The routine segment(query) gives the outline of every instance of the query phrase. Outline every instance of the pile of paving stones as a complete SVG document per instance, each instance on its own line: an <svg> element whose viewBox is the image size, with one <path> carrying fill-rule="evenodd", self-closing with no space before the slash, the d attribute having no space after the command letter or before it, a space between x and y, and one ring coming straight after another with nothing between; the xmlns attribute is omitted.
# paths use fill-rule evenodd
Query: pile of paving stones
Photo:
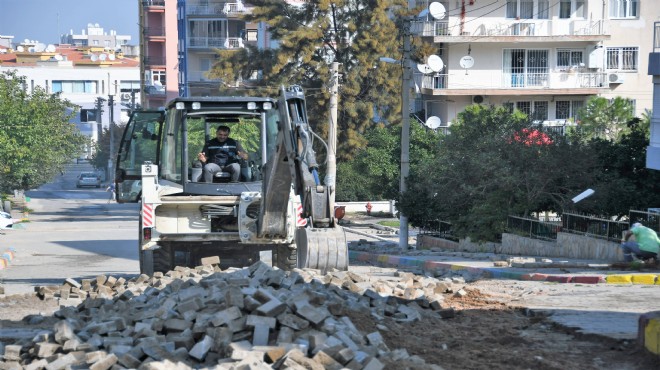
<svg viewBox="0 0 660 370"><path fill-rule="evenodd" d="M232 369L353 369L377 370L393 364L414 364L415 368L441 369L402 349L390 349L381 336L386 318L402 322L421 320L422 311L433 310L446 319L454 316L453 309L446 307L443 301L447 294L465 295L461 288L454 292L451 281L405 273L395 273L388 279L376 279L346 271L321 272L309 269L279 270L261 262L245 268L220 271L217 256L202 260L203 265L193 269L178 267L166 274L142 275L128 279L105 276L80 281L68 279L60 286L44 286L37 289L42 298L55 297L68 304L80 300L78 305L64 305L53 315L59 320L51 330L41 332L31 337L0 343L1 369L39 369L88 368L93 370L130 368L145 369L178 369L201 368ZM349 317L349 311L370 312L377 330L366 333L359 330Z"/></svg>

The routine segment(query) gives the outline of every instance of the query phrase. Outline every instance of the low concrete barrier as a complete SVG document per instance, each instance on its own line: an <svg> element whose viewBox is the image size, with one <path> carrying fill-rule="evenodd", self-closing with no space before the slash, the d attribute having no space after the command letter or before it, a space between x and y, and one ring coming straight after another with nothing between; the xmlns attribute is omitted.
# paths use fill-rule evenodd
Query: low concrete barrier
<svg viewBox="0 0 660 370"><path fill-rule="evenodd" d="M582 235L559 232L556 241L547 241L529 238L507 233L502 234L502 243L474 243L467 239L462 239L459 243L423 234L417 236L417 249L437 248L445 250L481 253L499 253L511 255L529 255L543 257L559 257L577 259L590 259L610 261L623 261L623 253L618 243Z"/></svg>

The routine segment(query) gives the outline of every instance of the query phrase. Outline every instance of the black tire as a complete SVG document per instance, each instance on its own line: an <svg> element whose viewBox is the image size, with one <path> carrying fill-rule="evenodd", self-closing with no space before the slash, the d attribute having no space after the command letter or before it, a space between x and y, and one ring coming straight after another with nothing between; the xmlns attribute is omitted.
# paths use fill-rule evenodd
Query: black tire
<svg viewBox="0 0 660 370"><path fill-rule="evenodd" d="M298 263L297 254L297 249L295 244L283 244L277 246L276 251L275 266L283 270L289 271L297 267L297 261Z"/></svg>
<svg viewBox="0 0 660 370"><path fill-rule="evenodd" d="M154 272L160 272L165 273L173 269L173 256L172 249L168 246L160 246L160 248L153 250L153 268Z"/></svg>

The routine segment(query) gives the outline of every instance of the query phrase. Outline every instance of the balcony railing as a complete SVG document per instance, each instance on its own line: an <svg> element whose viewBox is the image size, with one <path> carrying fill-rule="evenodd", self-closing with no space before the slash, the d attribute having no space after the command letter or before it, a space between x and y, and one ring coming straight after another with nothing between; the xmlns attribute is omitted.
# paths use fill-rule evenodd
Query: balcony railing
<svg viewBox="0 0 660 370"><path fill-rule="evenodd" d="M228 49L243 48L244 46L242 38L238 37L221 38L209 37L190 37L188 40L188 46L191 48L221 48Z"/></svg>
<svg viewBox="0 0 660 370"><path fill-rule="evenodd" d="M142 5L146 7L151 6L165 6L165 0L143 0L142 3Z"/></svg>
<svg viewBox="0 0 660 370"><path fill-rule="evenodd" d="M165 86L161 85L146 85L144 89L145 93L150 96L163 96L167 93L166 92Z"/></svg>
<svg viewBox="0 0 660 370"><path fill-rule="evenodd" d="M208 71L189 71L188 74L188 82L216 82L221 80L217 78L211 78L207 77L207 75Z"/></svg>
<svg viewBox="0 0 660 370"><path fill-rule="evenodd" d="M150 66L160 66L165 65L165 58L163 57L145 57L144 60L145 65Z"/></svg>
<svg viewBox="0 0 660 370"><path fill-rule="evenodd" d="M579 20L552 20L542 19L516 20L512 19L504 22L491 21L482 23L472 22L465 22L461 26L459 17L452 17L447 20L439 21L417 21L411 22L411 33L423 36L477 36L481 37L486 36L563 36L578 35L582 36L589 35L594 36L607 34L605 21Z"/></svg>
<svg viewBox="0 0 660 370"><path fill-rule="evenodd" d="M246 8L242 2L221 2L223 3L218 3L206 5L189 5L185 8L188 15L213 15L218 16L222 15L231 16L235 16L246 12Z"/></svg>
<svg viewBox="0 0 660 370"><path fill-rule="evenodd" d="M660 51L660 22L655 22L654 25L654 40L653 49L655 53L659 53Z"/></svg>
<svg viewBox="0 0 660 370"><path fill-rule="evenodd" d="M148 27L144 29L145 36L152 37L166 36L165 35L165 28L161 27Z"/></svg>
<svg viewBox="0 0 660 370"><path fill-rule="evenodd" d="M532 89L545 88L604 88L609 87L609 83L607 79L607 73L599 72L585 72L555 71L543 73L519 73L501 72L501 82L499 86L491 86L491 88L519 88L523 89L528 88ZM450 86L449 74L428 74L414 73L414 80L416 85L423 89L441 90L444 89L460 89L464 87L454 87Z"/></svg>

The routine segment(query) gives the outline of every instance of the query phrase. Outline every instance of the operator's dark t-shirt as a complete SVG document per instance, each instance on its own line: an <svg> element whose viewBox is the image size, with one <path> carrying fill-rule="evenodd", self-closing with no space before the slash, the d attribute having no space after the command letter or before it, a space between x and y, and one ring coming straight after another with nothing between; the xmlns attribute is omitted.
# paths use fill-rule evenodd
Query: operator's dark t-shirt
<svg viewBox="0 0 660 370"><path fill-rule="evenodd" d="M207 163L214 163L220 166L225 166L229 164L238 162L237 151L245 152L241 145L235 139L227 138L222 144L215 138L207 142L202 151L207 159Z"/></svg>

